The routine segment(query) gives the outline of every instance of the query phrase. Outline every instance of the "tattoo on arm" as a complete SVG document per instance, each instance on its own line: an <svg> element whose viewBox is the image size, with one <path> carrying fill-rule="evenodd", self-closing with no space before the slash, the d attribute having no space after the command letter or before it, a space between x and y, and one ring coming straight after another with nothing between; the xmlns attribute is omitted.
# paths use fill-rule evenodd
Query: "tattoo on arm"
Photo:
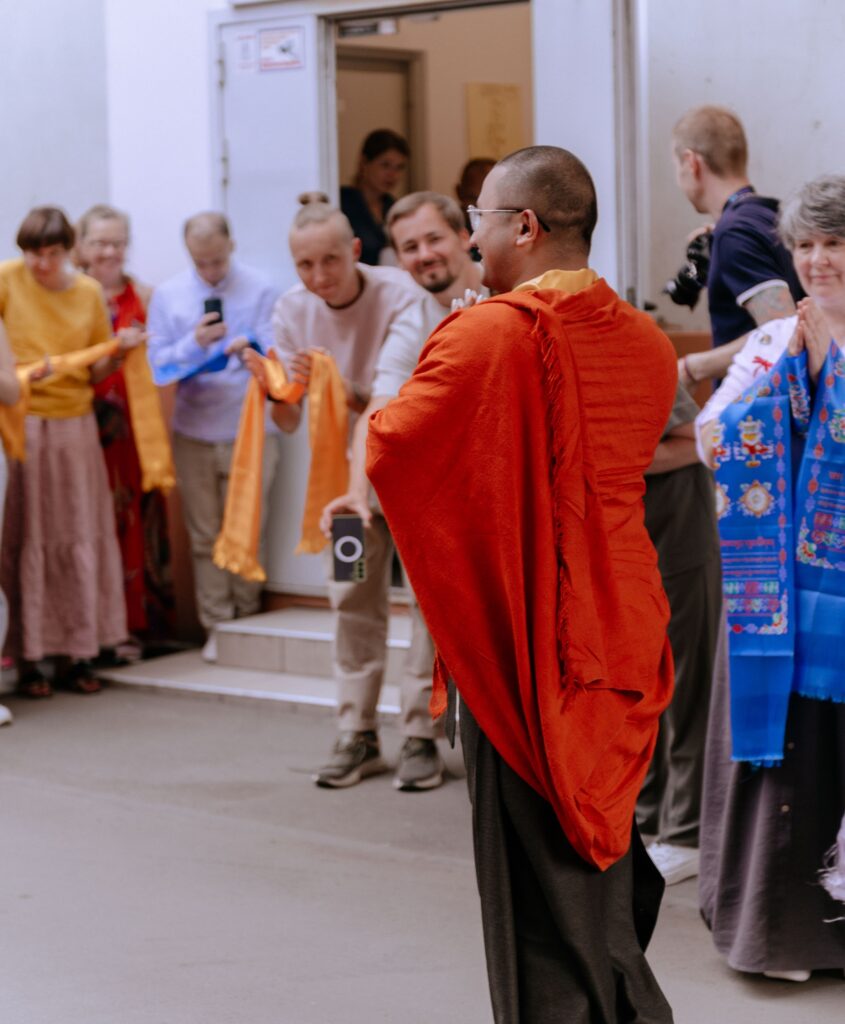
<svg viewBox="0 0 845 1024"><path fill-rule="evenodd" d="M787 317L795 313L796 307L788 288L780 285L764 289L747 300L744 307L759 326L771 320Z"/></svg>

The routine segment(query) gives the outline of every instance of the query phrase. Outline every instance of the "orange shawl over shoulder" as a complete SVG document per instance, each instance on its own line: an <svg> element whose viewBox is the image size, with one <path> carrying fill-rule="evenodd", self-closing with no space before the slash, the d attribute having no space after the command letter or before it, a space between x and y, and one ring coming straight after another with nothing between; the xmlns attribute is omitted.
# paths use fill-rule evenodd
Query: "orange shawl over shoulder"
<svg viewBox="0 0 845 1024"><path fill-rule="evenodd" d="M533 294L512 292L450 316L429 339L412 379L370 423L367 467L438 652L432 711L444 710L443 676L449 674L487 737L510 767L552 805L567 837L584 860L604 870L628 850L635 802L654 747L659 716L672 695L672 663L666 635L668 607L643 521L643 478L671 410L676 383L675 357L668 340L646 317L620 301L602 280L573 294L547 289Z"/></svg>

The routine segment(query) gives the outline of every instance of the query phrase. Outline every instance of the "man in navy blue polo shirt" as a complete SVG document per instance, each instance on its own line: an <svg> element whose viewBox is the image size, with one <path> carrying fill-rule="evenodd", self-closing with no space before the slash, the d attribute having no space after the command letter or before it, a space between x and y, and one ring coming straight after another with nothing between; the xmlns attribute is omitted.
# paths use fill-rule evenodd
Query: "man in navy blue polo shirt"
<svg viewBox="0 0 845 1024"><path fill-rule="evenodd" d="M743 128L737 117L727 109L705 105L687 112L673 129L673 149L678 185L698 212L709 214L715 221L711 239L711 259L707 282L709 309L714 350L690 355L679 361L679 376L687 386L705 377L721 377L753 328L774 319L794 314L796 302L803 294L793 268L791 257L776 235L778 200L756 195L747 175L747 144Z"/></svg>

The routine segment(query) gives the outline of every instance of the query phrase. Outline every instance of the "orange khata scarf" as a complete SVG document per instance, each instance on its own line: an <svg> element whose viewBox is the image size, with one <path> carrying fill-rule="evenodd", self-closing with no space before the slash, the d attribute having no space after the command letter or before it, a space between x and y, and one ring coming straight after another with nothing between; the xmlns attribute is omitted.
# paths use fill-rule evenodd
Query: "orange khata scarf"
<svg viewBox="0 0 845 1024"><path fill-rule="evenodd" d="M175 484L175 475L167 430L146 355L146 346L142 344L126 352L123 367L129 405L129 414L142 472L142 489L146 492L159 489L167 493ZM73 352L47 357L16 367L21 393L16 405L0 407L0 436L8 458L19 461L25 461L25 419L28 411L31 385L29 375L48 366L52 375L60 375L90 366L102 358L113 355L119 350L120 343L118 338Z"/></svg>
<svg viewBox="0 0 845 1024"><path fill-rule="evenodd" d="M262 463L265 429L265 393L254 376L248 385L232 457L222 528L214 547L213 558L215 565L256 583L266 581L266 574L258 560L260 539ZM347 437L348 433L346 397L342 379L333 358L324 352L312 351L312 367L308 390L308 417L311 458L301 538L295 553L319 553L327 542L319 527L320 514L328 502L346 491L348 484ZM262 357L267 376L268 392L273 399L290 403L298 402L304 393L304 386L288 381L282 363Z"/></svg>
<svg viewBox="0 0 845 1024"><path fill-rule="evenodd" d="M570 335L588 333L590 343L619 342L611 310L622 303L602 280L573 296L552 292L502 295L448 317L429 339L413 376L393 401L369 420L367 469L438 652L431 711L435 716L445 710L445 681L450 675L479 725L507 765L551 804L566 835L583 860L604 870L629 848L635 801L654 748L659 714L671 696L672 670L665 630L669 612L655 571L653 607L644 609L634 636L627 607L626 578L611 555Z"/></svg>

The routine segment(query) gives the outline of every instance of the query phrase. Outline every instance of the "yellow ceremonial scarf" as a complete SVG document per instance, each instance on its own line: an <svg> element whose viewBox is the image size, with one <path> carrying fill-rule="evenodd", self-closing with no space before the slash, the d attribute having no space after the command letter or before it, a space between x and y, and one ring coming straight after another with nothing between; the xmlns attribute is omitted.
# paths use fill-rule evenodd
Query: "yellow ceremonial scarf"
<svg viewBox="0 0 845 1024"><path fill-rule="evenodd" d="M232 457L223 524L212 554L215 565L254 582L264 582L267 576L258 560L260 538L265 392L254 377L247 389ZM332 356L312 350L312 364L308 392L308 417L311 458L301 537L295 553L318 553L327 542L319 527L320 514L327 503L345 492L348 485L347 436L348 432L346 396L342 379ZM278 401L297 403L305 392L302 385L289 383L281 362L260 357L265 369L269 396Z"/></svg>
<svg viewBox="0 0 845 1024"><path fill-rule="evenodd" d="M569 294L574 294L592 285L599 279L597 273L589 268L583 268L576 271L567 271L555 269L546 272L517 286L513 290L517 292L541 290L549 288L563 291Z"/></svg>
<svg viewBox="0 0 845 1024"><path fill-rule="evenodd" d="M169 490L175 485L175 475L167 431L161 411L158 394L152 379L144 345L140 345L126 352L123 368L126 383L131 425L142 471L142 489L146 492L154 489ZM120 349L120 340L114 339L76 351L43 358L36 361L18 365L17 371L21 392L18 402L12 406L0 406L0 436L8 458L19 461L25 461L25 421L30 401L30 374L49 367L51 376L61 376L91 366L102 358L114 355Z"/></svg>

